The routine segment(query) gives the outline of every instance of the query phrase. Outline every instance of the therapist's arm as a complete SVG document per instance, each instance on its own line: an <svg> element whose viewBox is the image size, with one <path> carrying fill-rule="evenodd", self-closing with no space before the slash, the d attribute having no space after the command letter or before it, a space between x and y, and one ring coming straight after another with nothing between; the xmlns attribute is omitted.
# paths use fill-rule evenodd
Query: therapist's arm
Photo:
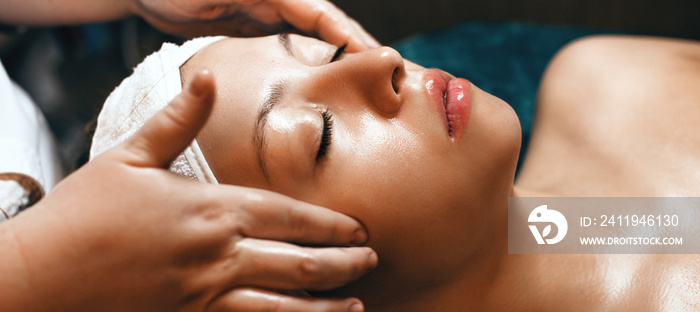
<svg viewBox="0 0 700 312"><path fill-rule="evenodd" d="M278 32L284 25L290 25L300 31L338 45L348 44L348 51L357 51L367 48L376 47L380 44L356 22L327 0L1 0L0 5L0 23L31 26L92 23L115 20L134 15L140 16L156 27L164 31L189 37L206 35L257 36Z"/></svg>
<svg viewBox="0 0 700 312"><path fill-rule="evenodd" d="M110 0L2 0L0 3L0 23L16 25L33 26L64 25L99 22L115 20L132 15L129 3L131 0L120 1Z"/></svg>
<svg viewBox="0 0 700 312"><path fill-rule="evenodd" d="M376 253L366 247L312 248L295 245L356 246L367 240L367 234L361 225L352 218L271 192L232 186L207 184L188 180L167 171L168 165L193 139L208 117L214 100L214 83L210 74L199 73L185 91L126 142L100 155L67 178L35 206L0 225L0 311L348 311L353 304L360 304L358 299L297 298L276 293L273 289L298 290L335 288L355 279L372 269L377 263Z"/></svg>

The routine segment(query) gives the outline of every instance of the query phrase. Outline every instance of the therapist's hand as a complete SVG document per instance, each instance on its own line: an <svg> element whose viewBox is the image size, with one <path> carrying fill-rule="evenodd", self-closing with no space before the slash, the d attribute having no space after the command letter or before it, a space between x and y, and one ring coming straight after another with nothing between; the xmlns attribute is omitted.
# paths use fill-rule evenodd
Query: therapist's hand
<svg viewBox="0 0 700 312"><path fill-rule="evenodd" d="M334 288L356 279L376 266L377 255L368 247L301 247L287 242L309 245L352 246L363 244L368 238L364 228L352 218L271 192L234 186L214 185L187 180L166 170L170 162L190 144L210 113L214 96L212 75L204 72L196 75L191 85L168 106L149 121L130 139L99 156L62 182L36 206L4 224L0 234L14 233L17 250L4 249L0 268L16 259L19 263L12 275L2 271L2 279L17 280L0 292L0 311L45 311L348 311L355 303L362 312L360 300L353 298L329 299L281 295L271 290L318 290Z"/></svg>
<svg viewBox="0 0 700 312"><path fill-rule="evenodd" d="M134 0L137 4L135 11L153 25L161 30L190 37L202 35L261 36L279 32L285 26L290 25L305 34L318 37L332 44L339 45L348 44L348 51L355 52L370 48L378 47L379 43L354 20L327 0Z"/></svg>

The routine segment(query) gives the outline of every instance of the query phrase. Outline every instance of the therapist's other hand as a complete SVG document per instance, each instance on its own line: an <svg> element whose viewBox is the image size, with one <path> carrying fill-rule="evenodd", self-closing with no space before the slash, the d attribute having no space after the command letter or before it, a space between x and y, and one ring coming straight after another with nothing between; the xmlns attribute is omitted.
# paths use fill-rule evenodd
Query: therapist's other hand
<svg viewBox="0 0 700 312"><path fill-rule="evenodd" d="M327 0L135 0L137 4L135 11L153 25L161 30L190 37L202 35L261 36L279 32L283 27L290 25L305 34L317 37L338 46L348 43L347 51L356 52L369 48L380 47L379 43L370 35L353 19Z"/></svg>
<svg viewBox="0 0 700 312"><path fill-rule="evenodd" d="M352 218L271 192L234 186L214 185L187 180L166 170L172 160L189 145L210 114L214 96L214 84L210 73L198 73L188 88L130 139L99 156L62 182L35 207L8 222L16 231L27 274L22 279L31 303L15 306L24 311L349 311L352 305L362 303L356 298L332 299L286 296L270 290L317 290L334 288L356 279L376 266L377 258L373 250L366 247L301 247L287 242L309 245L356 246L364 243L367 238L364 228ZM41 306L31 309L33 303Z"/></svg>

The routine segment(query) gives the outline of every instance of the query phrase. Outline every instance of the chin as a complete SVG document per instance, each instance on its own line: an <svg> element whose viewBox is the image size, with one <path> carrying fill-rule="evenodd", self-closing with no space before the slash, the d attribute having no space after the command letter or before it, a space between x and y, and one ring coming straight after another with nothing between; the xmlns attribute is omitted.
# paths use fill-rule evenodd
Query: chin
<svg viewBox="0 0 700 312"><path fill-rule="evenodd" d="M499 119L495 119L495 127L498 131L499 135L499 143L494 148L497 150L495 154L501 157L496 157L498 164L502 171L503 177L507 183L506 197L510 194L510 190L514 181L515 175L522 139L522 129L518 118L512 107L500 99L493 97L499 101L497 105Z"/></svg>
<svg viewBox="0 0 700 312"><path fill-rule="evenodd" d="M477 157L481 156L480 163L484 165L482 168L490 173L493 177L502 176L501 172L507 176L514 177L521 144L522 132L519 120L515 112L511 106L501 99L479 89L475 88L477 91L474 99L477 104L472 106L474 121L474 132L475 139L473 143L478 149Z"/></svg>
<svg viewBox="0 0 700 312"><path fill-rule="evenodd" d="M502 117L500 120L499 125L502 130L504 143L503 146L503 155L508 157L508 159L513 165L513 172L516 166L522 141L522 129L517 115L511 106L497 98L503 104L500 108Z"/></svg>

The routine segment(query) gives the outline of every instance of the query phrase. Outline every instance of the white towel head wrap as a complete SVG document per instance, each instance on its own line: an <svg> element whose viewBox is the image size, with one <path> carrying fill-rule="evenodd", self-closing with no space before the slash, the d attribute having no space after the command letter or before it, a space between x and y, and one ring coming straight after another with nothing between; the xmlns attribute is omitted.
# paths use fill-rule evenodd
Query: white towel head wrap
<svg viewBox="0 0 700 312"><path fill-rule="evenodd" d="M182 91L180 67L197 52L206 46L224 38L220 36L199 38L188 41L181 46L169 43L164 43L160 50L152 54L136 67L133 74L122 82L108 97L99 115L90 153L90 159L120 143L133 134L149 119L165 106ZM191 179L209 183L217 182L195 139L191 144L171 165L170 171Z"/></svg>

